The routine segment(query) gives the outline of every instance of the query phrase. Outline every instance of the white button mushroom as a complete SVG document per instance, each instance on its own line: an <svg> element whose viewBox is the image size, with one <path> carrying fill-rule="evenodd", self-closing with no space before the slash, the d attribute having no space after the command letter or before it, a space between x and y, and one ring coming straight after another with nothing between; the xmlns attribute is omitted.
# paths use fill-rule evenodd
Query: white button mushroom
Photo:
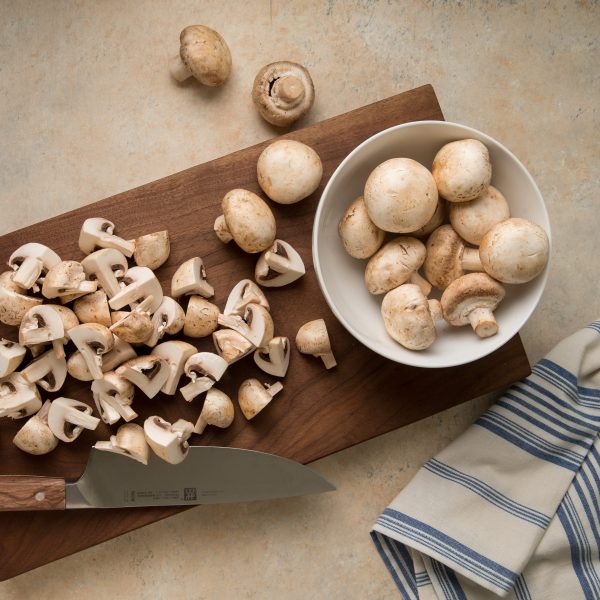
<svg viewBox="0 0 600 600"><path fill-rule="evenodd" d="M297 280L305 274L305 267L301 257L297 251L288 243L281 240L275 240L273 246L267 250L265 250L258 260L255 269L255 279L261 286L268 287L281 287L289 284Z"/></svg>
<svg viewBox="0 0 600 600"><path fill-rule="evenodd" d="M49 269L44 278L42 289L42 293L46 298L50 299L67 296L74 298L96 291L98 285L97 281L91 281L86 279L86 275L82 265L76 261L69 260L60 262Z"/></svg>
<svg viewBox="0 0 600 600"><path fill-rule="evenodd" d="M464 240L476 246L480 244L483 237L493 226L509 218L510 212L508 204L505 198L497 189L490 185L484 191L481 195L469 202L455 202L449 204L449 217L453 228Z"/></svg>
<svg viewBox="0 0 600 600"><path fill-rule="evenodd" d="M250 279L243 279L234 286L229 294L223 314L228 315L236 315L243 316L248 304L260 304L270 311L270 305L263 291Z"/></svg>
<svg viewBox="0 0 600 600"><path fill-rule="evenodd" d="M317 153L310 147L298 141L284 139L273 142L264 149L258 158L257 171L258 182L261 188L270 199L280 204L290 204L295 203L311 195L318 187L322 178L323 170L321 161Z"/></svg>
<svg viewBox="0 0 600 600"><path fill-rule="evenodd" d="M307 113L310 109L314 101L314 85L311 77L307 69L298 63L286 61L281 61L265 65L255 77L252 93L253 101L260 114L267 122L280 127L288 127Z"/></svg>
<svg viewBox="0 0 600 600"><path fill-rule="evenodd" d="M112 310L119 310L128 304L134 309L136 304L151 298L146 306L146 310L152 314L158 309L162 302L163 298L162 286L154 274L153 271L146 267L131 267L125 274L123 278L124 287L114 296L109 301L109 305Z"/></svg>
<svg viewBox="0 0 600 600"><path fill-rule="evenodd" d="M131 344L141 344L147 342L154 332L154 326L149 313L135 309L130 312L124 311L120 311L113 313L113 317L117 316L109 329L114 335Z"/></svg>
<svg viewBox="0 0 600 600"><path fill-rule="evenodd" d="M295 341L297 348L300 353L307 354L321 358L326 368L327 369L334 368L337 364L332 352L331 345L325 321L322 318L305 323L298 331Z"/></svg>
<svg viewBox="0 0 600 600"><path fill-rule="evenodd" d="M361 259L365 259L371 257L380 247L384 240L385 232L375 225L369 218L363 196L359 196L347 208L339 224L338 231L344 247L347 253L354 258Z"/></svg>
<svg viewBox="0 0 600 600"><path fill-rule="evenodd" d="M50 350L37 358L21 371L22 376L28 381L33 384L37 384L47 391L55 392L61 389L66 379L67 373L67 366L65 356L58 357L54 351Z"/></svg>
<svg viewBox="0 0 600 600"><path fill-rule="evenodd" d="M519 284L529 282L540 274L546 266L549 256L549 241L546 232L536 224L525 219L517 218L510 218L494 226L484 235L479 248L479 256L484 270L492 277L504 283Z"/></svg>
<svg viewBox="0 0 600 600"><path fill-rule="evenodd" d="M0 322L13 326L19 326L25 314L33 307L40 306L44 299L25 295L25 290L12 281L13 271L8 271L0 274Z"/></svg>
<svg viewBox="0 0 600 600"><path fill-rule="evenodd" d="M444 317L447 322L454 326L462 326L470 324L477 335L481 338L485 338L495 335L499 329L494 317L493 312L504 297L505 291L501 285L485 273L471 273L462 276L452 282L444 291L441 298L441 303Z"/></svg>
<svg viewBox="0 0 600 600"><path fill-rule="evenodd" d="M152 351L152 355L160 357L167 361L170 371L169 376L162 388L161 391L168 395L175 395L181 378L184 372L187 360L192 356L197 353L197 348L190 344L179 340L171 340L173 341L164 342L156 346Z"/></svg>
<svg viewBox="0 0 600 600"><path fill-rule="evenodd" d="M427 252L423 267L427 280L438 289L443 290L453 281L463 275L465 270L476 271L481 271L482 267L477 249L467 247L464 242L453 229L451 225L443 225L434 231L428 239L426 247Z"/></svg>
<svg viewBox="0 0 600 600"><path fill-rule="evenodd" d="M438 152L433 160L432 172L440 195L450 202L463 202L473 200L483 193L490 184L492 175L492 169L488 150L484 144L475 139L465 139L446 144Z"/></svg>
<svg viewBox="0 0 600 600"><path fill-rule="evenodd" d="M82 356L93 379L101 379L103 376L102 365L103 367L103 355L107 353L112 349L114 342L113 335L108 328L96 323L89 323L79 325L71 329L68 334Z"/></svg>
<svg viewBox="0 0 600 600"><path fill-rule="evenodd" d="M86 295L80 298L76 299L73 305L73 310L80 323L97 323L110 328L111 322L111 318L107 295L104 290L97 290L97 291Z"/></svg>
<svg viewBox="0 0 600 600"><path fill-rule="evenodd" d="M221 241L227 243L233 239L240 248L248 253L256 253L264 251L273 244L276 234L276 225L275 218L271 210L264 200L255 194L245 189L235 189L228 192L222 200L222 208L223 214L216 219L214 226L215 232Z"/></svg>
<svg viewBox="0 0 600 600"><path fill-rule="evenodd" d="M166 334L174 335L180 332L184 326L185 322L185 312L178 302L168 296L164 296L161 304L157 311L153 314L152 319L153 332L149 339L145 342L147 346L154 347ZM190 299L190 305L193 298L199 298L193 295Z"/></svg>
<svg viewBox="0 0 600 600"><path fill-rule="evenodd" d="M202 434L208 424L222 428L226 428L230 426L234 419L234 407L233 403L227 394L213 387L208 391L200 414L194 428L194 432L198 434Z"/></svg>
<svg viewBox="0 0 600 600"><path fill-rule="evenodd" d="M218 325L219 307L199 296L191 296L188 305L185 315L183 330L185 336L196 338L201 338L210 335L217 329Z"/></svg>
<svg viewBox="0 0 600 600"><path fill-rule="evenodd" d="M414 237L400 236L385 244L368 262L365 271L365 283L369 292L373 294L382 294L408 281L419 285L426 296L432 291L430 284L417 273L425 258L425 245Z"/></svg>
<svg viewBox="0 0 600 600"><path fill-rule="evenodd" d="M232 364L243 358L255 350L256 346L241 334L236 331L229 329L222 329L214 332L212 336L214 345L219 356L226 360L228 364Z"/></svg>
<svg viewBox="0 0 600 600"><path fill-rule="evenodd" d="M102 369L103 373L109 372L129 360L136 357L136 353L132 346L128 343L113 335L113 348L108 352L102 356ZM74 378L81 381L92 381L93 378L81 353L77 350L67 359L67 370L69 375Z"/></svg>
<svg viewBox="0 0 600 600"><path fill-rule="evenodd" d="M273 338L274 332L274 324L269 311L262 306L257 304L248 304L243 318L237 315L219 315L218 320L219 325L236 331L242 335L252 343L254 347L264 347Z"/></svg>
<svg viewBox="0 0 600 600"><path fill-rule="evenodd" d="M184 28L180 34L180 49L179 54L172 58L169 63L169 69L173 78L180 82L184 81L192 76L203 85L214 87L222 85L228 78L231 70L232 62L230 51L223 37L216 31L203 25L192 25Z"/></svg>
<svg viewBox="0 0 600 600"><path fill-rule="evenodd" d="M26 348L18 343L2 338L0 341L0 378L5 377L15 371L19 366L23 360L26 353Z"/></svg>
<svg viewBox="0 0 600 600"><path fill-rule="evenodd" d="M247 420L251 420L269 404L275 395L283 389L283 385L279 382L270 385L268 384L263 385L256 379L246 379L240 386L238 393L238 403L243 414Z"/></svg>
<svg viewBox="0 0 600 600"><path fill-rule="evenodd" d="M49 453L57 447L59 441L53 434L48 425L48 414L51 402L47 400L39 411L30 418L17 433L13 439L13 443L21 450L32 455L43 455Z"/></svg>
<svg viewBox="0 0 600 600"><path fill-rule="evenodd" d="M149 446L146 440L144 430L141 426L134 423L127 423L120 426L116 434L111 436L109 441L98 441L93 447L99 450L113 452L133 459L145 465L148 465L149 453Z"/></svg>
<svg viewBox="0 0 600 600"><path fill-rule="evenodd" d="M24 346L28 346L52 342L57 355L64 355L63 344L66 332L65 333L64 323L58 306L52 305L42 305L31 308L23 317L19 331L19 343Z"/></svg>
<svg viewBox="0 0 600 600"><path fill-rule="evenodd" d="M437 336L435 324L436 317L441 317L439 304L438 300L428 300L419 287L414 284L404 284L388 292L384 297L381 307L381 311L386 329L391 337L405 347L412 350L423 350L432 345Z"/></svg>
<svg viewBox="0 0 600 600"><path fill-rule="evenodd" d="M290 356L290 345L288 337L275 337L263 348L258 348L254 353L254 361L258 367L267 373L276 377L285 377L289 366Z"/></svg>
<svg viewBox="0 0 600 600"><path fill-rule="evenodd" d="M170 374L170 369L168 361L158 356L147 355L137 357L129 360L122 364L115 370L116 374L128 380L143 392L148 398L152 398L156 396L167 381Z"/></svg>
<svg viewBox="0 0 600 600"><path fill-rule="evenodd" d="M189 451L189 445L187 441L193 432L194 424L181 419L172 424L158 416L152 416L147 418L144 424L144 431L147 443L157 456L163 460L171 464L177 464L182 462L186 457Z"/></svg>
<svg viewBox="0 0 600 600"><path fill-rule="evenodd" d="M17 372L14 372L4 378L0 379L0 417L8 417L14 419L20 419L32 415L40 410L42 403L38 389L35 385L26 380L24 376Z"/></svg>
<svg viewBox="0 0 600 600"><path fill-rule="evenodd" d="M212 387L215 383L221 379L228 366L228 362L217 354L206 352L201 352L192 355L187 360L184 367L185 374L191 379L190 383L182 387L180 390L184 398L189 402Z"/></svg>
<svg viewBox="0 0 600 600"><path fill-rule="evenodd" d="M113 424L122 418L127 422L131 421L139 416L131 407L135 393L134 385L129 381L112 370L103 374L102 379L94 380L92 384L91 389L96 406L103 421L108 424Z"/></svg>
<svg viewBox="0 0 600 600"><path fill-rule="evenodd" d="M50 406L48 414L48 425L55 437L62 441L67 443L72 442L77 439L84 429L95 430L100 422L100 420L92 415L92 408L86 404L70 398L61 397L53 400Z"/></svg>
<svg viewBox="0 0 600 600"><path fill-rule="evenodd" d="M411 237L424 238L429 236L432 232L443 224L446 219L446 201L439 196L436 211L429 221L422 227L410 233ZM454 205L458 207L458 204Z"/></svg>
<svg viewBox="0 0 600 600"><path fill-rule="evenodd" d="M98 249L105 248L112 248L118 250L127 257L132 257L135 248L133 241L128 241L114 235L115 225L106 219L100 218L89 218L84 221L80 232L79 243L79 247L84 254L88 255Z"/></svg>
<svg viewBox="0 0 600 600"><path fill-rule="evenodd" d="M88 278L97 280L99 285L110 299L121 291L120 281L124 276L128 269L127 259L123 253L116 249L112 248L105 248L96 251L88 255L81 263Z"/></svg>
<svg viewBox="0 0 600 600"><path fill-rule="evenodd" d="M194 257L181 264L175 272L172 279L171 288L171 296L176 299L184 295L189 295L198 294L206 298L214 296L214 288L206 281L206 270L201 257Z"/></svg>
<svg viewBox="0 0 600 600"><path fill-rule="evenodd" d="M25 289L31 289L35 292L39 291L39 286L40 280L50 268L61 262L60 257L52 250L43 244L35 243L27 243L18 248L9 258L8 265L15 270L12 278L14 283Z"/></svg>
<svg viewBox="0 0 600 600"><path fill-rule="evenodd" d="M423 227L432 217L436 210L438 202L438 192L432 175L423 165L409 158L394 158L386 161L375 168L368 177L364 191L364 198L369 217L377 227L385 231L400 233L407 233Z"/></svg>
<svg viewBox="0 0 600 600"><path fill-rule="evenodd" d="M137 266L144 266L154 270L158 268L166 262L170 253L170 243L168 231L165 230L138 237L134 242L135 246L133 257Z"/></svg>

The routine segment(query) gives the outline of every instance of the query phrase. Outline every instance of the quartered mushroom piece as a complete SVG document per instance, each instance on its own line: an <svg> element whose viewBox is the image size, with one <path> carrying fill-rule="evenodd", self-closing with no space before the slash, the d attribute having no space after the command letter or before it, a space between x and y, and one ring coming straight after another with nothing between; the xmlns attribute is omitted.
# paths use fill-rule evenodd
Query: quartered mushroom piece
<svg viewBox="0 0 600 600"><path fill-rule="evenodd" d="M95 323L88 323L79 325L71 329L68 334L80 353L93 379L102 379L103 375L103 356L113 348L114 342L113 334L105 326Z"/></svg>
<svg viewBox="0 0 600 600"><path fill-rule="evenodd" d="M104 290L97 290L97 291L76 299L73 305L73 311L77 317L80 323L97 323L109 327L111 326L111 318L107 295Z"/></svg>
<svg viewBox="0 0 600 600"><path fill-rule="evenodd" d="M255 347L264 347L273 338L274 332L274 326L272 318L268 310L259 304L249 304L246 308L243 318L237 315L219 315L218 321L219 325L236 331L246 338Z"/></svg>
<svg viewBox="0 0 600 600"><path fill-rule="evenodd" d="M19 326L25 314L34 307L42 305L43 299L38 297L28 296L25 289L12 281L13 271L7 271L0 274L0 322L13 326Z"/></svg>
<svg viewBox="0 0 600 600"><path fill-rule="evenodd" d="M139 267L135 266L127 270L122 280L123 288L109 300L109 305L112 310L119 310L128 305L133 308L144 300L151 298L145 308L149 313L153 314L160 306L163 300L163 295L162 286L152 270L146 267Z"/></svg>
<svg viewBox="0 0 600 600"><path fill-rule="evenodd" d="M181 264L174 274L172 279L171 290L172 297L176 299L185 295L193 295L197 294L207 298L214 296L214 288L206 281L206 271L201 257L194 257Z"/></svg>
<svg viewBox="0 0 600 600"><path fill-rule="evenodd" d="M200 414L194 428L194 432L201 435L207 426L212 425L221 428L226 428L230 426L234 419L234 406L232 401L228 395L214 387L208 390L208 391Z"/></svg>
<svg viewBox="0 0 600 600"><path fill-rule="evenodd" d="M121 290L120 281L124 276L128 269L128 264L127 259L122 252L114 248L106 248L95 251L82 260L81 263L88 278L97 281L99 285L109 298L116 296Z"/></svg>
<svg viewBox="0 0 600 600"><path fill-rule="evenodd" d="M132 346L128 343L113 335L113 346L111 350L102 356L102 371L105 373L113 370L125 362L136 357L136 353ZM77 350L67 359L67 368L69 375L78 380L83 381L92 381L93 378L81 353Z"/></svg>
<svg viewBox="0 0 600 600"><path fill-rule="evenodd" d="M153 330L151 336L144 343L150 347L154 347L162 339L165 334L174 335L180 332L186 321L186 315L180 304L172 298L168 296L164 296L160 306L154 313L151 320ZM190 305L193 299L199 297L193 296L190 299Z"/></svg>
<svg viewBox="0 0 600 600"><path fill-rule="evenodd" d="M68 296L71 300L97 290L98 282L87 280L85 270L80 262L69 260L60 262L47 271L42 287L42 293L45 298L52 299Z"/></svg>
<svg viewBox="0 0 600 600"><path fill-rule="evenodd" d="M14 271L12 278L15 284L25 289L33 289L34 292L38 292L45 276L48 270L62 261L58 254L46 246L38 243L32 242L23 245L13 252L9 259L8 264Z"/></svg>
<svg viewBox="0 0 600 600"><path fill-rule="evenodd" d="M92 384L91 389L96 406L103 421L108 424L113 424L121 418L127 422L135 419L138 415L131 407L134 397L135 391L134 385L127 379L119 375L113 371L104 373L102 379L94 380Z"/></svg>
<svg viewBox="0 0 600 600"><path fill-rule="evenodd" d="M57 305L41 305L32 308L25 314L21 322L19 333L19 343L24 346L52 343L58 356L64 356L64 343L66 334L62 314Z"/></svg>
<svg viewBox="0 0 600 600"><path fill-rule="evenodd" d="M202 352L191 355L187 360L184 367L184 372L192 381L180 389L184 398L189 402L212 387L215 383L221 379L228 366L227 361L218 355L210 352Z"/></svg>
<svg viewBox="0 0 600 600"><path fill-rule="evenodd" d="M289 366L290 354L291 346L288 337L274 337L269 342L265 348L257 348L254 353L254 361L258 367L267 373L276 377L285 377Z"/></svg>
<svg viewBox="0 0 600 600"><path fill-rule="evenodd" d="M243 358L255 350L256 346L241 334L231 329L222 329L215 331L212 335L214 344L217 352L228 364L232 364Z"/></svg>
<svg viewBox="0 0 600 600"><path fill-rule="evenodd" d="M127 379L143 392L149 398L153 398L159 393L169 377L170 369L167 361L159 356L147 355L143 356L139 356L124 363L117 368L115 373Z"/></svg>
<svg viewBox="0 0 600 600"><path fill-rule="evenodd" d="M208 336L216 330L218 326L219 307L200 296L191 296L188 305L185 315L183 330L185 336L196 338L202 338Z"/></svg>
<svg viewBox="0 0 600 600"><path fill-rule="evenodd" d="M288 243L282 240L275 240L271 248L265 251L258 259L255 269L255 277L257 282L264 287L280 287L286 285L295 281L305 274L305 267L301 257L295 249Z"/></svg>
<svg viewBox="0 0 600 600"><path fill-rule="evenodd" d="M66 379L67 373L67 366L65 356L58 357L53 349L37 358L20 372L26 380L33 384L37 384L47 391L51 392L55 392L61 389Z"/></svg>
<svg viewBox="0 0 600 600"><path fill-rule="evenodd" d="M327 370L334 367L338 364L337 363L332 352L331 345L325 321L322 319L318 319L303 324L297 333L295 342L299 352L321 358Z"/></svg>
<svg viewBox="0 0 600 600"><path fill-rule="evenodd" d="M228 315L236 315L243 316L248 305L251 304L259 304L270 311L270 305L263 291L250 279L243 279L233 287L228 297L223 314Z"/></svg>
<svg viewBox="0 0 600 600"><path fill-rule="evenodd" d="M263 385L256 379L247 379L241 385L238 391L238 403L242 412L247 420L251 420L269 404L275 395L283 389L283 385L279 382L270 385L268 384Z"/></svg>
<svg viewBox="0 0 600 600"><path fill-rule="evenodd" d="M26 353L26 348L18 343L2 338L0 341L0 378L5 377L15 371L19 366L23 360Z"/></svg>
<svg viewBox="0 0 600 600"><path fill-rule="evenodd" d="M54 435L48 425L48 414L51 403L48 399L42 406L39 411L28 419L21 429L17 433L13 439L13 443L21 450L32 455L43 455L49 453L57 447L59 440Z"/></svg>
<svg viewBox="0 0 600 600"><path fill-rule="evenodd" d="M135 262L137 266L144 266L154 270L158 268L166 262L170 253L170 243L168 231L165 230L138 237L134 242L135 248L133 256Z"/></svg>
<svg viewBox="0 0 600 600"><path fill-rule="evenodd" d="M194 425L187 421L180 419L171 425L170 423L158 416L152 416L147 418L144 424L144 431L146 440L150 447L159 458L171 464L177 464L183 461L187 456L189 449L189 445L187 441L193 432Z"/></svg>
<svg viewBox="0 0 600 600"><path fill-rule="evenodd" d="M162 392L168 395L175 395L187 361L191 356L197 353L197 349L192 345L179 340L171 340L158 345L152 350L152 355L160 357L167 361L169 368L169 376L162 388Z"/></svg>
<svg viewBox="0 0 600 600"><path fill-rule="evenodd" d="M85 220L80 231L79 242L79 247L84 254L88 255L98 249L105 248L113 248L121 252L127 257L131 257L135 249L134 242L125 240L115 235L114 236L115 225L107 219L99 218L90 218Z"/></svg>
<svg viewBox="0 0 600 600"><path fill-rule="evenodd" d="M148 304L148 300L153 300L149 297L130 312L125 311L121 311L113 313L114 320L113 324L109 328L112 333L121 339L131 344L139 344L147 342L154 332L154 326L149 313L144 310L143 305Z"/></svg>
<svg viewBox="0 0 600 600"><path fill-rule="evenodd" d="M119 427L116 434L111 436L109 441L99 441L95 443L94 448L98 450L111 452L131 458L145 465L148 465L149 453L150 448L146 440L144 430L141 426L134 423L126 423Z"/></svg>
<svg viewBox="0 0 600 600"><path fill-rule="evenodd" d="M84 429L95 430L100 422L100 420L92 415L92 408L86 404L70 398L60 397L52 401L48 413L48 425L55 437L64 442L72 442L77 439Z"/></svg>
<svg viewBox="0 0 600 600"><path fill-rule="evenodd" d="M0 417L8 417L14 419L20 419L31 415L40 410L42 403L39 392L35 384L30 383L21 373L14 372L4 378L0 379Z"/></svg>

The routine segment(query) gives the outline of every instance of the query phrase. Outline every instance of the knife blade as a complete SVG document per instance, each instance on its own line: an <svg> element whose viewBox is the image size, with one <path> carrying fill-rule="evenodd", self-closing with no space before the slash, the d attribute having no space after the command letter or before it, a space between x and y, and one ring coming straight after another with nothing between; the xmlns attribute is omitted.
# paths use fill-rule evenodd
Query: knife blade
<svg viewBox="0 0 600 600"><path fill-rule="evenodd" d="M101 451L92 448L85 471L79 480L70 483L58 478L19 476L0 476L0 510L25 510L193 505L252 501L289 497L335 490L334 486L315 471L293 460L257 451L226 447L204 446L191 446L187 458L181 464L171 465L152 454L148 466L120 455Z"/></svg>

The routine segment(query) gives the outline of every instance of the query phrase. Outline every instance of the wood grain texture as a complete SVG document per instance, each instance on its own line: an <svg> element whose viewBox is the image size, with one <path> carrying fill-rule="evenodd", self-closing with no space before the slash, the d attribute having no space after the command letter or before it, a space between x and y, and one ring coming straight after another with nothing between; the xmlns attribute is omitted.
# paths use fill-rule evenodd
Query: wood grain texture
<svg viewBox="0 0 600 600"><path fill-rule="evenodd" d="M305 201L291 206L271 205L277 220L278 237L290 242L301 254L307 269L307 275L289 287L267 290L277 334L293 338L300 324L319 317L326 319L339 367L326 372L320 360L293 352L284 389L268 407L248 424L239 413L228 430L208 429L202 437L194 436L193 443L236 446L269 452L307 463L508 384L529 374L530 368L518 335L490 356L467 366L435 370L406 367L383 359L355 341L335 319L320 292L311 261L311 232L316 204L332 172L353 148L370 136L388 127L412 120L444 119L431 86L424 86L283 136L312 145L323 160L324 176L319 189ZM0 261L5 262L12 251L25 240L48 244L64 258L81 259L76 240L83 219L98 215L116 222L120 235L129 238L166 228L170 230L172 251L168 262L156 272L167 290L177 265L196 254L204 259L210 283L215 287L215 302L222 307L230 289L241 278L252 277L256 256L248 256L232 244L222 245L211 230L225 192L239 186L260 193L256 179L256 161L268 141L0 238ZM5 579L181 511L177 508L145 508L0 515L0 579ZM102 424L96 432L85 431L74 444L62 444L50 455L35 458L18 451L10 442L21 423L5 420L0 447L0 473L57 476L72 480L82 473L90 447L96 439L108 439L110 429ZM134 404L141 417L157 413L172 421L181 418L196 421L201 403L160 395L152 400L140 397ZM235 398L236 386L244 378L257 376L263 381L274 381L247 360L232 365L218 386ZM70 381L59 394L91 402L90 384ZM189 340L202 351L213 350L211 340ZM14 339L14 332L0 327L0 335Z"/></svg>
<svg viewBox="0 0 600 600"><path fill-rule="evenodd" d="M60 510L65 510L65 480L60 478L20 476L6 476L0 476L0 511Z"/></svg>

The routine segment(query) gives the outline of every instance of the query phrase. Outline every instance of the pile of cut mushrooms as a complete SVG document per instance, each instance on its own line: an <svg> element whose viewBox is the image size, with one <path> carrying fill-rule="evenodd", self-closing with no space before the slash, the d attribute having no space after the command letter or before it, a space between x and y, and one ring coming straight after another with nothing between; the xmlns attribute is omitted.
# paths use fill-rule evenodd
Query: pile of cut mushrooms
<svg viewBox="0 0 600 600"><path fill-rule="evenodd" d="M431 171L421 164L409 158L392 158L377 166L368 177L363 194L349 205L339 224L339 233L346 252L355 259L368 259L365 270L365 284L371 294L384 295L381 310L386 330L395 341L410 350L423 350L430 347L437 337L436 322L443 320L453 326L470 325L478 337L487 338L499 332L494 312L506 294L504 284L522 284L531 281L545 269L549 254L549 241L546 233L540 226L526 219L511 216L508 203L500 191L491 185L492 169L488 149L479 140L465 139L446 144L436 154ZM441 292L440 299L428 298L433 287ZM401 234L386 242L386 232ZM445 224L447 213L451 224ZM418 272L423 267L425 278Z"/></svg>
<svg viewBox="0 0 600 600"><path fill-rule="evenodd" d="M287 286L305 274L302 256L287 242L276 238L276 220L267 202L249 190L233 189L222 200L222 215L215 221L214 232L224 242L234 241L243 251L258 254L254 281L245 278L231 289L223 310L209 300L215 294L201 257L195 255L179 266L172 277L170 295L166 295L154 271L166 262L171 251L168 231L159 231L130 241L116 235L115 224L104 218L89 218L82 224L78 246L85 256L81 261L64 260L50 248L38 243L25 243L11 255L7 265L12 269L0 274L0 323L18 327L18 341L0 340L0 417L28 419L13 439L16 447L35 456L53 451L60 441L71 444L86 429L95 430L101 421L110 426L121 424L109 440L96 442L96 449L117 453L147 464L150 449L163 460L176 465L187 456L191 434L202 434L207 426L226 428L235 420L233 400L216 386L230 365L251 355L260 371L280 379L287 375L291 351L290 338L276 334L268 299L260 286L268 288ZM314 149L289 139L270 144L260 156L256 170L259 184L270 199L283 204L296 203L316 191L322 176L322 164ZM138 391L150 399L160 392L171 397L179 392L188 403L205 395L196 424L180 419L172 423L155 414L136 424L135 396ZM295 339L298 352L321 358L327 370L336 365L324 319L314 319L300 328ZM248 421L261 412L284 387L280 381L265 385L255 377L240 383L237 400L241 412ZM61 397L43 402L40 392L60 392L68 376L90 383L95 407L71 398ZM195 345L180 339L166 339L181 333L188 338L212 337L215 352L199 352ZM66 345L75 349L67 355Z"/></svg>

